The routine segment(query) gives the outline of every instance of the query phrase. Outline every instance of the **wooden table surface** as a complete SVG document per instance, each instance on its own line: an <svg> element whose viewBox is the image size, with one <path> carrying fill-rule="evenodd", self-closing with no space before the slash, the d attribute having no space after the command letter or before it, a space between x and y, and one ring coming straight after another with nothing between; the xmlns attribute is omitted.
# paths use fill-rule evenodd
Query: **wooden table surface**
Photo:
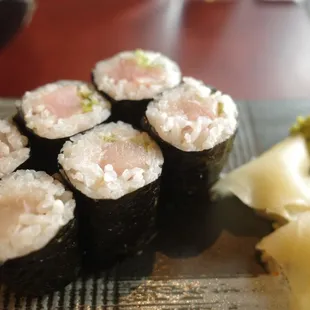
<svg viewBox="0 0 310 310"><path fill-rule="evenodd" d="M86 1L66 0L41 0L34 18L29 27L24 29L7 48L0 51L0 96L19 96L25 91L47 82L59 79L89 79L89 72L95 62L124 49L146 48L161 51L179 62L185 75L192 75L228 92L238 99L279 99L283 98L310 97L310 20L306 12L301 6L293 4L272 4L254 0L237 0L229 2L209 4L201 0L128 0L124 1L106 0L90 0Z"/></svg>

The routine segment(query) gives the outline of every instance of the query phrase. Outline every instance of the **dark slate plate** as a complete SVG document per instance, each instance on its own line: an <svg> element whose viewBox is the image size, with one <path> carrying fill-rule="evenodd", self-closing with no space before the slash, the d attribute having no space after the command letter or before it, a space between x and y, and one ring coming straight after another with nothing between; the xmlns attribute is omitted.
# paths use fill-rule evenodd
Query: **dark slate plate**
<svg viewBox="0 0 310 310"><path fill-rule="evenodd" d="M230 198L209 206L201 200L190 205L191 213L181 212L165 219L162 223L161 231L155 240L141 253L124 261L105 273L86 276L67 286L62 292L36 299L26 299L7 292L3 286L0 292L0 310L77 309L109 309L173 309L177 310L194 309L225 310L233 309L242 310L262 309L267 310L288 310L288 287L282 278L269 276L258 262L254 248L257 242L271 231L270 223L255 216L252 211L235 198ZM226 168L226 172L246 162L256 156L287 135L288 129L297 115L309 113L309 101L239 102L240 118L240 128L233 150ZM12 100L1 100L0 105L0 113L3 117L13 112Z"/></svg>

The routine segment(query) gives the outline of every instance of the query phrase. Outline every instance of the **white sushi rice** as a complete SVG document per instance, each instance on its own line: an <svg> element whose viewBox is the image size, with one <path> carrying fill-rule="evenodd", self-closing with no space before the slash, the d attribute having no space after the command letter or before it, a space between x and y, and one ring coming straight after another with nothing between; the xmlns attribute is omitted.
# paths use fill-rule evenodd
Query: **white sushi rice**
<svg viewBox="0 0 310 310"><path fill-rule="evenodd" d="M170 90L166 91L149 104L147 108L146 115L149 122L155 129L161 138L165 141L179 149L187 152L194 151L201 151L209 149L224 141L233 135L236 130L238 113L236 105L230 96L223 94L219 91L212 93L212 90L201 82L192 78L185 77L182 84ZM195 119L190 119L188 114L181 109L180 105L185 102L192 102L193 99L200 109L207 109L215 117L211 117L204 115L200 115ZM194 108L192 110L189 105L189 114ZM221 113L217 113L220 106Z"/></svg>
<svg viewBox="0 0 310 310"><path fill-rule="evenodd" d="M131 125L120 122L116 122L98 126L84 134L78 135L73 137L64 144L62 151L58 158L59 161L71 183L80 191L87 196L94 199L117 199L128 193L136 190L156 180L161 174L163 162L163 157L161 151L155 142L146 134L133 129ZM113 143L120 141L124 141L128 142L129 148L131 143L140 146L146 147L145 168L135 167L127 168L121 173L116 173L117 167L113 167L113 163L107 163L103 168L100 162L105 159L106 148ZM128 160L125 156L120 158L126 167Z"/></svg>
<svg viewBox="0 0 310 310"><path fill-rule="evenodd" d="M23 136L18 130L11 120L6 119L4 120L0 120L0 179L6 175L11 173L28 159L30 155L30 148L26 146L28 145L28 141L27 137Z"/></svg>
<svg viewBox="0 0 310 310"><path fill-rule="evenodd" d="M32 130L41 137L53 139L68 137L91 128L105 121L110 115L111 106L109 102L103 98L91 87L86 83L78 81L73 81L66 80L48 84L47 84L30 92L26 92L21 101L16 103L22 110L26 126ZM78 113L66 118L60 118L55 115L46 108L43 103L44 96L53 92L61 88L70 85L75 85L85 91L90 91L92 95L98 102L98 104L92 106L92 111ZM38 102L42 99L42 103L38 104Z"/></svg>
<svg viewBox="0 0 310 310"><path fill-rule="evenodd" d="M145 84L141 78L134 81L130 81L125 79L116 80L109 75L109 71L117 66L121 59L136 59L136 51L124 51L108 59L100 61L95 66L93 73L94 82L99 90L107 94L115 100L137 100L150 99L167 89L174 87L180 83L181 79L181 72L179 66L173 61L160 53L151 51L142 51L152 65L159 66L162 68L163 74L163 78L152 80L151 84L146 78ZM139 65L137 62L137 68Z"/></svg>
<svg viewBox="0 0 310 310"><path fill-rule="evenodd" d="M63 185L44 172L38 172L31 170L18 170L0 181L0 262L3 263L8 260L26 255L43 248L52 238L56 236L57 232L71 220L74 216L75 202L71 192L65 190Z"/></svg>

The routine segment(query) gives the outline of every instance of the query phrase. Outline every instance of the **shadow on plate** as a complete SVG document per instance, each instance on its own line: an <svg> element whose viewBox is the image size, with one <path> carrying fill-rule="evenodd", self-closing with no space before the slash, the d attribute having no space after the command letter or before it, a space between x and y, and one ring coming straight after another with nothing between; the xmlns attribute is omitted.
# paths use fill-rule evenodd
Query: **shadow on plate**
<svg viewBox="0 0 310 310"><path fill-rule="evenodd" d="M224 199L215 203L211 203L208 197L199 196L194 199L184 200L181 206L161 205L158 222L159 233L152 243L145 248L141 254L127 259L117 266L117 280L138 280L149 276L153 279L191 278L212 277L228 277L242 275L252 276L266 273L263 267L257 260L257 254L254 247L260 239L272 231L271 223L259 217L249 208L236 198L232 197Z"/></svg>
<svg viewBox="0 0 310 310"><path fill-rule="evenodd" d="M231 197L223 199L217 202L211 203L209 197L201 195L191 200L186 200L180 205L173 208L166 206L162 206L159 220L160 232L156 242L159 251L170 257L185 258L198 255L214 245L224 230L233 236L244 237L253 237L258 240L272 231L271 223L257 216L254 212L235 197Z"/></svg>

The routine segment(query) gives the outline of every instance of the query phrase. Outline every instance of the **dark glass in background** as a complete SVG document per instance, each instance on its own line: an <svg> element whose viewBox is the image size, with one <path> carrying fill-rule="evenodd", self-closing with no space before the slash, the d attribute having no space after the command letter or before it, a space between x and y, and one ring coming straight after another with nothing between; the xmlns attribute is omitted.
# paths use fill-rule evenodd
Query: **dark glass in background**
<svg viewBox="0 0 310 310"><path fill-rule="evenodd" d="M10 42L18 31L27 21L31 16L34 6L34 0L0 0L0 50L9 42Z"/></svg>

